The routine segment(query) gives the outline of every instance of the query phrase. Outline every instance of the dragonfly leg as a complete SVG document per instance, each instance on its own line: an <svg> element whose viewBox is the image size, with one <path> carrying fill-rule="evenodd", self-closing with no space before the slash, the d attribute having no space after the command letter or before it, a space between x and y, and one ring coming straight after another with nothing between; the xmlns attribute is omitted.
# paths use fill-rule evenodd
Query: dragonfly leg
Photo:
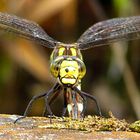
<svg viewBox="0 0 140 140"><path fill-rule="evenodd" d="M46 96L47 93L42 93L44 94L37 95L32 98L29 103L25 111L23 116L16 119L14 123L15 123L20 120L26 117L30 111L30 110L32 106L33 102L42 97Z"/></svg>
<svg viewBox="0 0 140 140"><path fill-rule="evenodd" d="M50 114L48 115L50 118L50 122L51 124L51 119L53 116L53 114L51 110L50 105L48 100L51 95L52 94L57 92L58 93L57 91L59 91L61 86L58 84L56 84L58 85L53 88L46 94L45 99L45 108L44 115L45 117L47 112ZM56 93L54 96L57 95ZM54 99L55 99L55 98L54 97Z"/></svg>
<svg viewBox="0 0 140 140"><path fill-rule="evenodd" d="M53 97L51 98L49 102L49 107L57 97L58 96L60 92L60 88L59 88L55 90L54 93ZM46 116L44 117L48 116L47 113L48 111L47 108L46 104L42 115L42 116ZM46 98L45 101L46 103ZM48 101L47 100L47 102L48 102Z"/></svg>
<svg viewBox="0 0 140 140"><path fill-rule="evenodd" d="M20 120L26 117L31 109L33 102L40 98L41 98L45 96L49 95L49 94L54 92L54 89L55 91L57 86L58 88L58 86L57 82L54 86L49 92L38 95L34 96L30 101L25 111L23 116L16 119L14 122L15 123Z"/></svg>
<svg viewBox="0 0 140 140"><path fill-rule="evenodd" d="M77 91L82 97L82 95L87 97L93 100L95 103L96 104L99 115L102 116L101 110L96 98L93 96L89 94L79 90L77 87L74 87L75 91Z"/></svg>

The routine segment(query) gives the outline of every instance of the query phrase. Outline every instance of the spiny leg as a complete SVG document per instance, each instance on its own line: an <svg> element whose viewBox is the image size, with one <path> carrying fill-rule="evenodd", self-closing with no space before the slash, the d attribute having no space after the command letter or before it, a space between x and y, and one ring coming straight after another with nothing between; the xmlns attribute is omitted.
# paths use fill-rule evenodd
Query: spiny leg
<svg viewBox="0 0 140 140"><path fill-rule="evenodd" d="M93 96L84 92L81 93L83 94L89 98L95 101L95 105L96 104L99 115L102 116L101 110L98 102L96 98Z"/></svg>
<svg viewBox="0 0 140 140"><path fill-rule="evenodd" d="M60 92L61 88L60 87L54 91L54 94L52 98L50 99L49 104L50 106L52 104L55 99L56 99ZM42 116L46 117L47 115L47 108L45 103L45 109L44 107L43 115Z"/></svg>
<svg viewBox="0 0 140 140"><path fill-rule="evenodd" d="M89 94L79 90L77 87L74 87L75 91L77 91L82 97L82 95L87 97L93 100L94 100L95 104L96 104L97 108L98 111L100 116L102 116L101 110L97 101L95 97Z"/></svg>
<svg viewBox="0 0 140 140"><path fill-rule="evenodd" d="M26 117L28 114L32 106L33 102L40 98L44 97L45 96L50 92L54 92L53 91L58 85L58 83L56 83L53 87L48 93L44 93L39 95L34 96L30 101L25 111L23 116L16 119L14 122L15 123L20 120Z"/></svg>
<svg viewBox="0 0 140 140"><path fill-rule="evenodd" d="M58 92L61 87L58 83L56 87L57 88L53 88L47 93L45 97L46 97L45 100L45 115L47 111L48 111L50 119L50 123L51 123L51 119L53 116L53 114L50 107L48 100L49 96L51 96L51 94L55 93L57 90Z"/></svg>
<svg viewBox="0 0 140 140"><path fill-rule="evenodd" d="M52 104L57 97L58 96L58 92L55 92L53 97L50 99L49 104L50 106ZM47 117L47 112L46 103L45 106L42 116Z"/></svg>
<svg viewBox="0 0 140 140"><path fill-rule="evenodd" d="M32 106L33 102L42 97L46 96L47 93L42 93L44 94L37 95L32 98L29 103L28 106L27 106L25 111L22 117L17 118L14 123L15 123L21 119L25 118L28 114Z"/></svg>

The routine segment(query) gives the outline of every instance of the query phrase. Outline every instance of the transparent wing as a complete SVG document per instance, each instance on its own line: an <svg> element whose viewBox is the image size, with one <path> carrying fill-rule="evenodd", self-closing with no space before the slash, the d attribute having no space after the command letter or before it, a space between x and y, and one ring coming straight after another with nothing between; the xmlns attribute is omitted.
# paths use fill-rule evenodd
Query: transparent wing
<svg viewBox="0 0 140 140"><path fill-rule="evenodd" d="M33 40L46 47L54 48L57 41L56 41L49 36L47 34L39 25L35 23L19 17L12 15L7 14L5 13L1 13L0 11L0 30L5 30L3 31L11 32L15 34L30 40Z"/></svg>
<svg viewBox="0 0 140 140"><path fill-rule="evenodd" d="M83 33L77 42L79 44L79 48L82 49L86 49L103 45L105 45L121 40L129 40L136 39L140 38L140 16L133 16L135 17L120 18L116 18L100 22L92 26Z"/></svg>

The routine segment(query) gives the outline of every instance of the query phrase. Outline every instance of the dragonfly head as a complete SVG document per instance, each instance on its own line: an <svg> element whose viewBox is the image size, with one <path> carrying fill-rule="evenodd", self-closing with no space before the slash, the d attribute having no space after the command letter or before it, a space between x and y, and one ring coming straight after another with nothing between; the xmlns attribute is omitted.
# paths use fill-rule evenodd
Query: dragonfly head
<svg viewBox="0 0 140 140"><path fill-rule="evenodd" d="M79 49L77 47L69 46L71 47L60 46L56 48L55 48L53 52L52 53L51 58L51 62L50 69L53 76L58 79L60 84L65 85L74 85L78 84L78 81L82 79L84 76L86 72L86 68L84 63L82 59L82 56Z"/></svg>

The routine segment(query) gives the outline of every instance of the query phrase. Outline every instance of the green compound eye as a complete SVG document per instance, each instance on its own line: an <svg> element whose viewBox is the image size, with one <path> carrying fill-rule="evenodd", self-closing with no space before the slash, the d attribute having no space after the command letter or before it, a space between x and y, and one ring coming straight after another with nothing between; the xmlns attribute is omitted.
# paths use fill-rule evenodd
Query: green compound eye
<svg viewBox="0 0 140 140"><path fill-rule="evenodd" d="M52 75L56 78L58 77L59 70L59 66L58 62L54 61L53 61L50 66L50 70Z"/></svg>
<svg viewBox="0 0 140 140"><path fill-rule="evenodd" d="M81 65L79 71L79 79L81 79L85 76L86 72L86 67L84 63L81 63ZM82 62L82 61L81 60L81 62Z"/></svg>

